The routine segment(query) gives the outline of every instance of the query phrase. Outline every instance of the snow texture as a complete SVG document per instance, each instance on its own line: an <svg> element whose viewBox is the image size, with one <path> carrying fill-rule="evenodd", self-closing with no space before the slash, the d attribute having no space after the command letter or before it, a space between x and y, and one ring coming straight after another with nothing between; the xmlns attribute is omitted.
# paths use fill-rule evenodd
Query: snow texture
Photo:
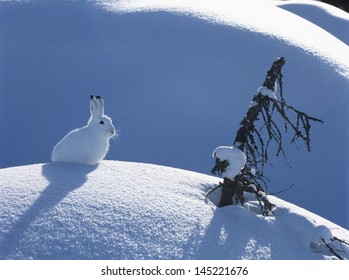
<svg viewBox="0 0 349 280"><path fill-rule="evenodd" d="M236 175L238 175L245 165L246 163L246 158L245 154L241 150L236 147L232 146L220 146L215 149L213 153L213 157L215 157L222 161L226 160L229 164L225 170L222 174L222 176L232 180L234 179Z"/></svg>
<svg viewBox="0 0 349 280"><path fill-rule="evenodd" d="M348 128L349 48L347 44L347 15L326 12L315 18L310 18L322 3L307 1L291 6L273 1L231 1L223 0L111 1L0 1L1 68L0 74L0 258L30 259L161 258L165 259L224 258L320 259L333 257L320 241L322 237L336 236L347 241L349 224ZM214 164L210 154L215 147L231 141L257 87L262 82L275 57L286 57L286 64L283 68L283 94L291 105L326 122L312 127L312 153L304 152L301 145L284 147L292 169L271 154L269 159L273 166L266 166L265 173L269 179L268 192L277 192L294 183L294 189L278 194L281 199L268 196L277 207L275 217L263 218L252 212L259 208L249 199L248 209L233 205L220 210L205 198L205 193L221 180L207 175L163 167L169 166L208 174ZM90 166L68 164L36 164L49 161L53 146L72 128L84 123L87 112L84 99L92 93L101 94L108 102L108 116L117 121L121 138L112 140L107 158L121 161L106 161ZM129 162L149 162L157 165L138 164Z"/></svg>
<svg viewBox="0 0 349 280"><path fill-rule="evenodd" d="M207 191L220 182L220 178L178 169L148 164L116 161L103 161L99 164L93 166L68 163L57 163L39 164L2 169L0 171L0 259L7 259L336 259L331 253L323 248L314 251L314 244L318 244L320 238L328 239L331 235L348 240L349 232L343 228L301 208L269 195L270 201L276 205L275 217L263 217L236 205L217 209L205 196ZM349 253L349 246L344 246L345 252Z"/></svg>
<svg viewBox="0 0 349 280"><path fill-rule="evenodd" d="M295 184L291 191L281 193L280 197L317 213L349 229L349 211L347 206L349 201L348 150L348 120L349 47L324 29L327 25L342 31L342 24L333 24L334 17L329 14L321 18L322 27L274 5L272 1L257 1L252 4L248 1L98 1L96 5L91 1L12 1L0 3L1 64L0 141L0 168L50 161L52 147L69 131L87 121L86 99L91 93L102 95L108 102L108 115L118 123L119 138L111 140L107 159L147 162L209 174L214 164L210 156L213 149L219 145L231 142L255 92L276 57L285 56L283 92L288 103L304 112L324 120L325 124L312 126L312 153L307 153L298 142L298 149L293 145L284 145L292 170L270 153L271 166L266 166L265 175L272 180L267 187L273 193ZM337 143L326 150L328 143ZM285 143L292 141L285 138Z"/></svg>
<svg viewBox="0 0 349 280"><path fill-rule="evenodd" d="M317 25L322 28L348 45L349 43L349 14L346 12L333 6L320 1L272 1L272 4L282 8L295 14Z"/></svg>

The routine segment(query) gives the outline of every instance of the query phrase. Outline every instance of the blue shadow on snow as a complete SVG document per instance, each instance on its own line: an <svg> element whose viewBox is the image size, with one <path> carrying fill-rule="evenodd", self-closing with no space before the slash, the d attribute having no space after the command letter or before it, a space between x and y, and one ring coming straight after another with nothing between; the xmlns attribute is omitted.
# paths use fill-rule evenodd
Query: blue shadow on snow
<svg viewBox="0 0 349 280"><path fill-rule="evenodd" d="M49 182L46 188L41 193L37 199L19 219L14 224L12 228L0 241L0 259L9 259L16 258L15 254L21 253L21 243L24 238L26 232L40 215L47 213L57 205L72 192L82 186L87 180L87 175L95 170L99 165L86 165L70 163L49 163L42 166L42 174ZM25 258L25 253L23 257Z"/></svg>

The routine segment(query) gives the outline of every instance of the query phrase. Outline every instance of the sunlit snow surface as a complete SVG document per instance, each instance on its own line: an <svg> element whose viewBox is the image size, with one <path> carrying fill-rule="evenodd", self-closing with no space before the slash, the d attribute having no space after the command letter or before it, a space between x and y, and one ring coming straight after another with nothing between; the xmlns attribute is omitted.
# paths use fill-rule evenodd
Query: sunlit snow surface
<svg viewBox="0 0 349 280"><path fill-rule="evenodd" d="M191 0L136 0L132 1L126 0L99 0L98 3L108 10L118 12L167 11L180 14L188 14L216 24L228 25L272 36L285 41L290 44L300 47L309 52L314 53L330 63L336 65L339 72L349 78L349 73L348 68L349 62L347 45L340 42L333 43L335 39L329 40L329 34L326 34L319 26L310 24L305 20L294 15L282 9L277 8L274 3L268 3L268 1L240 1L220 0L216 1L206 0L201 1ZM339 13L344 18L343 13L338 12L333 16L337 18ZM348 16L343 19L348 21ZM330 11L339 10L334 8ZM338 29L346 28L341 26Z"/></svg>
<svg viewBox="0 0 349 280"><path fill-rule="evenodd" d="M333 6L320 1L299 1L295 0L287 1L276 1L272 0L272 4L282 8L295 14L306 19L322 28L330 33L334 36L343 41L344 43L349 44L349 14L346 12Z"/></svg>
<svg viewBox="0 0 349 280"><path fill-rule="evenodd" d="M306 16L295 15L270 3L225 1L1 1L0 6L1 65L0 70L0 140L1 258L307 258L328 258L328 251L318 247L320 237L338 236L348 240L348 233L339 226L349 228L348 187L348 125L349 51L341 34L324 27L338 28L332 23L339 18L326 14L318 26L308 21ZM121 136L111 142L108 159L130 162L144 162L180 168L208 174L213 167L212 150L221 145L231 145L240 122L273 61L280 56L285 56L283 88L284 97L293 106L326 122L322 125L312 125L311 153L306 152L302 142L296 148L285 135L284 141L286 154L292 169L270 154L271 167L267 166L265 171L270 180L267 191L271 193L283 190L294 184L290 191L278 193L279 197L334 222L330 223L312 214L300 214L295 206L279 201L275 217L263 218L255 215L256 204L248 200L247 209L236 206L218 210L203 196L220 179L197 174L187 182L183 174L171 178L160 166L151 171L142 165L107 161L95 168L33 164L48 161L53 147L68 131L86 124L88 117L88 95L100 95L108 101L108 113ZM293 234L282 233L276 241L271 237L291 224ZM301 244L303 250L282 241L285 237L293 239L292 245ZM234 251L224 244L235 241L239 244ZM265 231L259 238L259 224ZM138 167L130 172L128 165ZM176 190L166 188L175 185Z"/></svg>
<svg viewBox="0 0 349 280"><path fill-rule="evenodd" d="M218 178L187 171L147 164L112 161L104 161L100 164L95 166L72 164L39 164L0 170L0 259L23 259L328 259L334 257L319 244L321 238L330 239L332 235L349 240L349 231L305 210L271 196L270 201L276 205L275 217L263 217L240 206L233 206L218 208L204 195L219 182ZM344 246L345 251L349 254L349 248Z"/></svg>

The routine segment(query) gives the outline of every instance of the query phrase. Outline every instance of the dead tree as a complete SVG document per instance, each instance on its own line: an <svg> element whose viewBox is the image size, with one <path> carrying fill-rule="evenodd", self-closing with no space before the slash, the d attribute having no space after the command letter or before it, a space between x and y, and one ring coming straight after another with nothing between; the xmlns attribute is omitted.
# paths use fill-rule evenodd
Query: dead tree
<svg viewBox="0 0 349 280"><path fill-rule="evenodd" d="M283 76L281 71L285 61L285 57L280 57L275 60L268 72L262 87L258 88L258 93L253 97L248 110L241 122L234 141L233 146L238 148L245 153L247 159L245 166L238 175L233 178L224 178L224 181L220 183L222 193L219 205L221 207L236 203L244 204L244 192L254 193L261 207L262 215L269 215L272 211L273 205L269 202L264 189L267 185L267 179L264 175L264 166L268 162L269 144L274 141L277 146L276 155L283 154L286 160L286 155L283 146L283 133L279 126L274 119L277 114L283 120L284 131L288 132L289 128L294 134L291 142L295 143L299 139L303 140L308 151L310 151L310 136L311 122L324 122L321 120L310 116L305 113L294 108L286 103L283 94L282 80ZM229 164L226 160L222 160L216 157L216 164L211 171L214 174L222 175ZM278 87L279 101L275 94ZM296 115L290 119L288 113Z"/></svg>

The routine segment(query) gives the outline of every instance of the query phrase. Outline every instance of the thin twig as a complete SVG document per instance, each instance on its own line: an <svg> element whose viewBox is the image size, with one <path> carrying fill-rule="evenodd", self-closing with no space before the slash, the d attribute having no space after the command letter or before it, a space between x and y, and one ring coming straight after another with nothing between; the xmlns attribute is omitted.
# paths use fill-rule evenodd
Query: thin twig
<svg viewBox="0 0 349 280"><path fill-rule="evenodd" d="M337 253L334 248L327 243L324 239L321 239L326 247L330 250L329 251L339 259L342 260L344 260L344 258L338 254Z"/></svg>

